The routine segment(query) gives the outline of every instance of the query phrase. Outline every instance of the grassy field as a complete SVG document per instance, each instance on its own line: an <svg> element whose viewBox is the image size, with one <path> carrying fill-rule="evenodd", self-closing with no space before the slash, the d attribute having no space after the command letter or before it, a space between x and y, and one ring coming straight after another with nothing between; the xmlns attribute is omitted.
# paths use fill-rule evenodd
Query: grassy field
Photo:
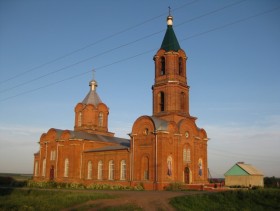
<svg viewBox="0 0 280 211"><path fill-rule="evenodd" d="M259 210L257 211L266 210L280 210L280 189L261 189L257 190L245 190L229 191L217 193L211 193L202 195L198 195L179 197L173 198L170 203L178 210L185 210L194 211L198 210L203 211L220 211L229 210L233 211L248 210Z"/></svg>
<svg viewBox="0 0 280 211"><path fill-rule="evenodd" d="M66 208L92 200L108 198L113 198L110 195L101 193L96 193L73 191L65 191L61 190L57 191L53 190L46 190L24 189L20 189L0 188L0 210L59 210L63 208Z"/></svg>
<svg viewBox="0 0 280 211"><path fill-rule="evenodd" d="M92 200L103 199L109 199L114 198L114 196L102 193L93 193L92 191L70 190L53 188L48 190L44 188L40 189L32 188L26 188L27 182L26 180L30 179L30 175L14 174L0 174L0 201L0 211L5 210L59 210L71 207L71 210L85 210L94 209L97 205L89 203L84 203ZM202 210L211 210L215 211L224 210L238 211L249 210L280 210L280 188L271 189L265 188L264 189L250 190L239 190L214 193L209 193L198 195L190 195L171 199L170 204L177 210ZM109 207L100 210L142 210L141 208L133 204L127 204L116 207ZM26 187L24 188L14 188L16 187ZM78 208L74 207L78 204Z"/></svg>

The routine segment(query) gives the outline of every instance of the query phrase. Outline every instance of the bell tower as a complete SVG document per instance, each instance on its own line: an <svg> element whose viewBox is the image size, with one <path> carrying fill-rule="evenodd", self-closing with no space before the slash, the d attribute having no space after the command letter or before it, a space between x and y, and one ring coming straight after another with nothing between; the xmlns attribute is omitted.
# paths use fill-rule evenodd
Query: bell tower
<svg viewBox="0 0 280 211"><path fill-rule="evenodd" d="M186 64L187 58L186 54L180 46L173 29L173 18L170 14L167 18L167 28L161 47L153 58L155 63L155 79L153 87L152 85L153 95L153 116L162 118L169 121L173 121L178 122L183 118L190 117L189 110L189 87L187 83Z"/></svg>
<svg viewBox="0 0 280 211"><path fill-rule="evenodd" d="M88 93L82 102L78 103L75 108L75 123L74 130L77 131L81 131L93 134L99 134L109 136L114 136L114 133L109 132L108 129L108 121L109 109L106 104L103 103L100 98L96 91L98 86L97 81L93 79L89 83L90 89Z"/></svg>

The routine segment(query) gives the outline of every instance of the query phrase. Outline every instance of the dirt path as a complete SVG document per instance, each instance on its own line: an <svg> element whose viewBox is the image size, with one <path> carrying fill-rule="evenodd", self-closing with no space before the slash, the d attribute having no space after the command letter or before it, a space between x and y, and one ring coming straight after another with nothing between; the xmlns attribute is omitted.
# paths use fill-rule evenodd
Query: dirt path
<svg viewBox="0 0 280 211"><path fill-rule="evenodd" d="M89 210L99 210L108 207L112 207L119 206L127 204L132 204L136 205L141 208L145 211L153 211L164 210L171 211L175 210L169 203L170 199L177 196L200 194L203 192L191 191L186 192L180 191L182 192L164 191L93 191L99 193L106 193L118 197L114 199L101 199L90 201L85 204L80 204L79 206L73 207L67 210L77 209L86 205L94 205L95 208Z"/></svg>

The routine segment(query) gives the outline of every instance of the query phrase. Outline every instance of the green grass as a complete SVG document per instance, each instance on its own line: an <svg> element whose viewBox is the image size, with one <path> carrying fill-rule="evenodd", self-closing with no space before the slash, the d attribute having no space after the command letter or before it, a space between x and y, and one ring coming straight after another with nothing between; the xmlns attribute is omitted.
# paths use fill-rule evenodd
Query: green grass
<svg viewBox="0 0 280 211"><path fill-rule="evenodd" d="M20 189L14 189L2 188L0 191L0 210L58 210L80 204L90 200L94 200L104 198L114 198L108 194L96 193L85 192L73 191L49 190Z"/></svg>
<svg viewBox="0 0 280 211"><path fill-rule="evenodd" d="M78 208L71 209L71 211L83 211L90 210L94 208L96 209L94 210L105 211L142 211L143 209L134 204L127 204L123 205L115 206L114 207L110 206L102 208L99 208L97 203L97 205L88 204L90 205L79 206Z"/></svg>
<svg viewBox="0 0 280 211"><path fill-rule="evenodd" d="M216 193L212 193L200 195L186 196L173 198L170 202L177 210L188 210L192 211L194 210L209 211L213 210L217 211L222 210L234 211L247 210L280 210L280 189L263 189L259 190L241 191L243 190L235 191L231 191Z"/></svg>

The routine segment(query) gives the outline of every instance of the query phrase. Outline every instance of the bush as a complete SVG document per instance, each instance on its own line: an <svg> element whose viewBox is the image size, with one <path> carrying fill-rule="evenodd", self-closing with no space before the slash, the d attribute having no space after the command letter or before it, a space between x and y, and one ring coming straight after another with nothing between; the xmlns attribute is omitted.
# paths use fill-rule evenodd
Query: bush
<svg viewBox="0 0 280 211"><path fill-rule="evenodd" d="M165 190L170 191L175 191L182 190L182 185L184 184L177 182L173 182L175 183L170 183L166 188L165 186Z"/></svg>

